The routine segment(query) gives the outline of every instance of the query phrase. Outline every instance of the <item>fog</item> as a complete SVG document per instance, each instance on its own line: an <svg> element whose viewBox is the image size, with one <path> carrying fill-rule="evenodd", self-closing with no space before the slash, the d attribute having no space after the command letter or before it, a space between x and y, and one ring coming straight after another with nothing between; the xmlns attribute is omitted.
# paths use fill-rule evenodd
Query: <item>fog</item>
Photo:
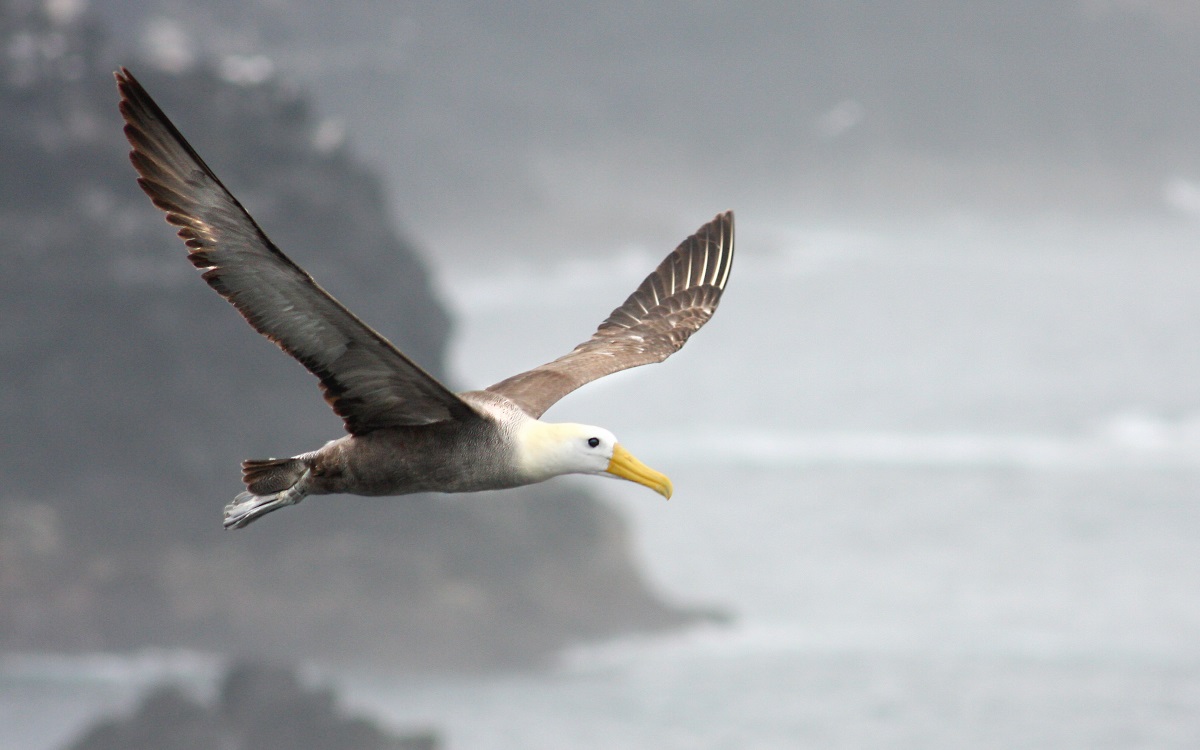
<svg viewBox="0 0 1200 750"><path fill-rule="evenodd" d="M1081 0L1073 2L995 4L926 2L888 9L853 3L714 3L608 4L602 9L543 3L509 3L489 10L453 3L362 3L336 8L300 3L214 3L202 10L179 3L110 3L96 9L169 64L214 52L239 61L263 56L316 97L323 113L344 128L356 151L386 172L398 219L433 256L454 258L577 251L598 252L636 242L665 247L723 206L739 208L745 232L772 223L885 215L1080 211L1161 210L1171 181L1193 179L1199 166L1192 137L1200 118L1191 76L1198 62L1195 11L1182 3Z"/></svg>
<svg viewBox="0 0 1200 750"><path fill-rule="evenodd" d="M392 221L420 252L454 321L446 368L457 383L476 388L568 351L682 238L723 209L736 211L738 255L726 296L712 322L668 363L607 378L566 398L547 418L605 424L645 461L672 474L677 495L667 504L618 482L585 484L629 522L633 558L654 592L668 603L725 611L729 621L565 647L546 669L473 676L323 671L352 707L393 726L436 725L449 747L1192 747L1200 737L1200 503L1200 350L1190 344L1200 324L1200 13L1185 3L1151 1L839 3L508 4L485 10L455 3L214 3L204 8L151 0L95 5L116 46L162 72L211 64L229 81L276 78L312 99L319 132L382 175ZM207 689L211 668L169 665L105 683L84 663L78 695L56 687L37 709L48 713L73 700L95 714L124 706L162 674ZM28 718L22 726L46 748L63 738ZM7 712L15 715L21 677L10 667ZM123 698L97 698L117 682Z"/></svg>

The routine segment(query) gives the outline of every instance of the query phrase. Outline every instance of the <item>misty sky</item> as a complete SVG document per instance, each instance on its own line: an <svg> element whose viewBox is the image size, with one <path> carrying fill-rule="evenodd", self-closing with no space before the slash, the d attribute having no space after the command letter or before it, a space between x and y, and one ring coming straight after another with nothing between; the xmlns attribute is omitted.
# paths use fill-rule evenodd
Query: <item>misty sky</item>
<svg viewBox="0 0 1200 750"><path fill-rule="evenodd" d="M1151 211L1194 211L1200 152L1191 136L1200 124L1200 100L1190 79L1200 63L1200 16L1185 3L1072 0L996 4L927 1L896 6L838 2L770 3L670 2L646 6L628 3L577 6L525 1L484 8L468 4L364 2L346 6L276 0L195 7L173 0L126 0L93 7L113 24L118 41L167 67L216 58L230 76L252 78L275 70L311 92L327 122L325 138L348 137L353 148L385 172L399 222L433 253L460 258L497 252L558 253L567 245L585 252L642 243L663 245L720 209L738 208L744 227L914 214Z"/></svg>

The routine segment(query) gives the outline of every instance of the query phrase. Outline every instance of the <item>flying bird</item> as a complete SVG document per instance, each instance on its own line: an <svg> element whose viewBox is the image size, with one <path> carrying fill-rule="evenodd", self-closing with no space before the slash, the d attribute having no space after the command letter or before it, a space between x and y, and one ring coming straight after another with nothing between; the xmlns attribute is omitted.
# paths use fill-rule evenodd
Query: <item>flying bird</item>
<svg viewBox="0 0 1200 750"><path fill-rule="evenodd" d="M249 324L316 375L330 408L343 419L347 434L313 451L288 458L243 461L242 472L246 489L224 508L224 527L238 529L277 509L300 502L305 496L342 493L381 497L421 492L468 492L516 487L571 473L606 475L637 482L669 498L674 490L670 479L640 462L603 427L540 420L546 410L573 390L611 373L667 359L713 315L729 278L734 250L733 212L722 212L681 243L599 327L592 336L564 356L480 390L454 393L337 301L273 244L127 69L115 72L124 127L139 185L177 230L202 278L237 309Z"/></svg>

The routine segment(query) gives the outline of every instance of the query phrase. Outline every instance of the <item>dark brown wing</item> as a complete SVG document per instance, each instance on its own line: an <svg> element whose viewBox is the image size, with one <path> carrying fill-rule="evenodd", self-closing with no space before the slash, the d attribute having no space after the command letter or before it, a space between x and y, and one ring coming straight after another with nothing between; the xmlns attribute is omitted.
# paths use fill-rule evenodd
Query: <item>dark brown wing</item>
<svg viewBox="0 0 1200 750"><path fill-rule="evenodd" d="M734 252L734 219L731 211L719 215L678 246L642 283L635 292L602 323L592 337L561 358L509 378L486 389L510 398L536 418L564 396L585 384L609 374L633 367L662 361L681 348L690 336L709 320L717 306L729 276Z"/></svg>
<svg viewBox="0 0 1200 750"><path fill-rule="evenodd" d="M319 378L325 397L351 434L362 434L385 427L422 425L453 419L470 419L476 412L335 300L277 248L210 169L131 74L124 68L116 73L125 133L132 147L130 158L139 176L138 183L187 243L190 261L202 271L204 280L237 308L253 328L277 344Z"/></svg>

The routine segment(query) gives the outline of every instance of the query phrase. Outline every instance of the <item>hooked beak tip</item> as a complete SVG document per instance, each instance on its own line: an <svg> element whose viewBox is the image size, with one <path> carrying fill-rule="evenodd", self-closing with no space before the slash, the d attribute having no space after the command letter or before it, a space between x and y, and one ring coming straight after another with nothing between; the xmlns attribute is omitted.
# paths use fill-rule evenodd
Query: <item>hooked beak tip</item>
<svg viewBox="0 0 1200 750"><path fill-rule="evenodd" d="M669 500L673 493L673 484L667 476L650 468L638 460L622 446L618 444L614 446L613 456L606 470L610 474L645 486L659 493Z"/></svg>

